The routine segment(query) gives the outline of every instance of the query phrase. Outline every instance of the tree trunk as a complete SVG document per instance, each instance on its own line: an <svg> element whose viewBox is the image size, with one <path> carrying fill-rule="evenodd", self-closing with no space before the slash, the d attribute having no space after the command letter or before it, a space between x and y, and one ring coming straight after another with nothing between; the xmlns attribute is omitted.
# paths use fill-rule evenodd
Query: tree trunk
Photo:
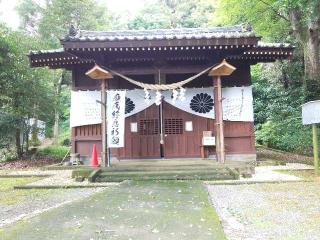
<svg viewBox="0 0 320 240"><path fill-rule="evenodd" d="M319 40L320 34L319 36L320 21L316 21L316 22L310 24L308 28L307 35L306 49L305 50L306 58L307 62L305 62L306 73L306 77L311 80L317 81L320 77L320 61L319 57L320 53L319 48Z"/></svg>
<svg viewBox="0 0 320 240"><path fill-rule="evenodd" d="M16 129L15 137L16 149L17 157L20 159L22 156L21 139L21 131L20 129Z"/></svg>
<svg viewBox="0 0 320 240"><path fill-rule="evenodd" d="M59 111L56 107L54 117L54 124L53 133L53 137L56 138L59 136L59 117L60 119L59 112Z"/></svg>
<svg viewBox="0 0 320 240"><path fill-rule="evenodd" d="M310 11L309 18L309 25L303 25L301 9L295 8L289 9L289 18L294 35L300 43L303 48L304 60L304 76L303 83L306 99L307 100L313 100L314 98L318 98L318 93L320 82L320 51L319 47L320 29L320 16L318 11L318 7L320 10L320 4Z"/></svg>
<svg viewBox="0 0 320 240"><path fill-rule="evenodd" d="M59 112L59 101L61 90L62 83L63 81L64 75L62 74L57 83L56 88L56 94L57 104L54 111L55 111L54 116L54 120L53 137L56 138L57 138L59 134L59 117L60 119Z"/></svg>

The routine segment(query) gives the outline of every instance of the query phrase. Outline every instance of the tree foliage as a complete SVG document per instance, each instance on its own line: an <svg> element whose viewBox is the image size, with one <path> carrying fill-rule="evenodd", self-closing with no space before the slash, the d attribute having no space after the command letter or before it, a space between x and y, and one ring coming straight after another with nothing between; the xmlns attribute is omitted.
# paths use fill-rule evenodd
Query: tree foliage
<svg viewBox="0 0 320 240"><path fill-rule="evenodd" d="M28 34L36 35L45 44L46 48L59 48L60 46L59 39L67 35L72 24L77 29L96 30L103 29L107 29L109 25L109 18L106 7L101 6L94 0L68 0L70 1L59 0L45 1L40 5L38 1L30 0L23 0L18 7L18 12L22 19L21 28L26 30ZM69 101L65 103L63 97L66 93L60 91L68 91L68 89L61 86L66 83L61 79L68 79L68 75L64 70L61 74L56 76L53 80L55 95L56 108L54 108L55 114L53 121L49 121L48 124L54 126L52 133L55 138L57 138L59 134L59 128L61 120L68 121L67 116L64 111L64 107L70 105ZM66 125L63 121L61 125Z"/></svg>
<svg viewBox="0 0 320 240"><path fill-rule="evenodd" d="M210 20L213 15L214 9L214 2L216 1L210 0L157 0L157 2L146 5L137 15L134 19L128 22L128 29L149 29L170 28L193 27L204 27L208 26Z"/></svg>
<svg viewBox="0 0 320 240"><path fill-rule="evenodd" d="M29 125L27 123L28 119L35 117L45 121L51 118L53 103L53 96L50 92L52 85L46 76L53 76L54 73L49 73L47 69L30 69L26 54L29 49L39 44L37 40L20 32L14 32L2 25L0 32L0 43L2 47L1 55L4 60L0 66L0 103L1 115L0 117L1 141L4 145L8 146L14 138L16 142L17 154L20 157L23 151L20 136L27 133Z"/></svg>
<svg viewBox="0 0 320 240"><path fill-rule="evenodd" d="M107 29L109 25L109 18L106 7L100 5L94 0L68 0L70 1L59 0L45 1L44 4L39 4L38 1L30 0L23 0L17 8L18 12L22 19L21 28L26 30L30 33L39 35L52 49L60 46L59 39L67 34L71 25L79 29L80 28L88 30L98 30Z"/></svg>
<svg viewBox="0 0 320 240"><path fill-rule="evenodd" d="M297 47L296 52L299 56L303 56L302 61L304 70L304 74L301 80L304 86L304 92L307 100L319 99L320 84L320 0L310 0L308 1L302 0L231 0L223 1L221 0L217 12L218 17L216 21L226 24L244 22L252 24L255 30L268 40L275 41L285 41L293 43Z"/></svg>
<svg viewBox="0 0 320 240"><path fill-rule="evenodd" d="M311 49L307 42L311 39L312 26L309 24L318 20L320 11L316 11L319 1L288 0L227 0L219 2L213 24L231 24L248 23L252 25L255 32L262 36L264 40L272 42L289 42L296 47L293 61L279 61L273 64L261 64L253 68L252 75L254 91L254 102L256 133L257 142L268 146L285 150L307 153L311 153L311 143L310 128L301 125L301 105L305 102L311 99L319 99L319 80L316 75L309 72L310 61L318 61L319 53L314 55L312 60L305 54ZM299 18L294 19L292 14L296 14ZM295 28L297 23L300 27L299 29ZM317 40L319 46L319 37Z"/></svg>

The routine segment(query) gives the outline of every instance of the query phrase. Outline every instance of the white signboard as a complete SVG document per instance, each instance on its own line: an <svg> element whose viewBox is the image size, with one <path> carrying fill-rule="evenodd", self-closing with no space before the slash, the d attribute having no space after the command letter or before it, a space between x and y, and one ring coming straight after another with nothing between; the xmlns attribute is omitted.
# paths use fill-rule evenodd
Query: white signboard
<svg viewBox="0 0 320 240"><path fill-rule="evenodd" d="M318 101L313 101L306 103L302 105L302 121L303 125L313 124L318 123L320 123L320 100L316 100Z"/></svg>
<svg viewBox="0 0 320 240"><path fill-rule="evenodd" d="M204 136L202 140L202 145L205 146L215 146L215 137Z"/></svg>
<svg viewBox="0 0 320 240"><path fill-rule="evenodd" d="M107 98L107 126L108 146L111 148L117 148L124 147L124 139L125 117L125 96L126 92L124 91L108 91Z"/></svg>

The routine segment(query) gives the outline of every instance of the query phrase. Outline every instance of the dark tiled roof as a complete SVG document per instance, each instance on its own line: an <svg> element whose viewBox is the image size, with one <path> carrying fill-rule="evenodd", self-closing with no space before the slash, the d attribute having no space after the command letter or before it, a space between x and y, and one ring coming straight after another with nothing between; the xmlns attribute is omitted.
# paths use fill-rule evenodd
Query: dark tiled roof
<svg viewBox="0 0 320 240"><path fill-rule="evenodd" d="M234 26L225 27L205 28L192 28L170 29L141 30L112 31L84 31L86 30L71 31L71 34L61 39L62 42L67 41L110 41L133 40L160 40L183 39L201 39L224 38L237 38L256 37L252 30L250 26L238 25Z"/></svg>
<svg viewBox="0 0 320 240"><path fill-rule="evenodd" d="M289 48L293 48L295 47L288 43L268 43L259 41L257 46L251 49L251 51L254 51L262 49L282 49ZM60 53L65 55L69 55L69 53L62 48L58 48L60 49L39 50L33 51L29 51L29 56L36 55L51 54L55 54L55 53L59 54Z"/></svg>

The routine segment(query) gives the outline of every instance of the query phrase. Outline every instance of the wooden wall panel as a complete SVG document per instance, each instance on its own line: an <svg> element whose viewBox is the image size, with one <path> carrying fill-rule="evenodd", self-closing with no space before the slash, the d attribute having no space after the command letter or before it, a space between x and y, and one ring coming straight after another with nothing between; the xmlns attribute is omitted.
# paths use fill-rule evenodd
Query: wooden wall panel
<svg viewBox="0 0 320 240"><path fill-rule="evenodd" d="M175 108L168 104L164 104L165 113L164 118L178 118L183 119L183 134L168 134L164 137L165 143L164 152L164 156L168 158L185 157L200 157L200 148L203 131L212 131L215 135L214 120L195 116ZM137 114L126 119L125 136L125 148L112 149L111 155L120 159L160 158L160 135L141 135L138 133L131 133L130 128L130 123L145 119L149 117L153 118L158 116L158 111L157 106L153 105L149 110L147 109ZM225 140L226 148L226 153L232 154L241 153L255 153L255 141L253 127L253 123L247 122L238 122L224 121ZM77 127L72 131L76 133L72 136L73 152L78 152L82 155L91 156L92 146L95 142L101 148L101 128L100 124ZM188 132L184 131L185 121L193 121L193 132Z"/></svg>
<svg viewBox="0 0 320 240"><path fill-rule="evenodd" d="M164 102L163 105L163 115L164 121L167 119L182 119L183 123L183 130L182 134L166 134L164 138L164 155L166 158L187 157L200 157L200 147L202 139L203 131L215 130L211 128L209 123L211 120L206 118L198 117L194 115L178 109L169 104ZM193 127L193 131L185 131L185 121L192 121Z"/></svg>
<svg viewBox="0 0 320 240"><path fill-rule="evenodd" d="M75 142L75 152L80 153L80 155L89 158L91 158L92 150L94 144L96 144L97 148L98 155L99 159L101 157L101 153L102 147L101 140L79 140Z"/></svg>
<svg viewBox="0 0 320 240"><path fill-rule="evenodd" d="M125 129L125 148L113 149L111 153L116 156L120 159L124 159L155 158L160 158L160 136L159 132L156 134L146 134L148 135L142 134L139 130L139 124L145 120L157 120L157 124L159 124L159 107L154 104L148 108L130 117L126 118ZM130 128L130 124L134 122L138 123L138 133L132 133ZM159 126L157 126L158 132L159 130Z"/></svg>

